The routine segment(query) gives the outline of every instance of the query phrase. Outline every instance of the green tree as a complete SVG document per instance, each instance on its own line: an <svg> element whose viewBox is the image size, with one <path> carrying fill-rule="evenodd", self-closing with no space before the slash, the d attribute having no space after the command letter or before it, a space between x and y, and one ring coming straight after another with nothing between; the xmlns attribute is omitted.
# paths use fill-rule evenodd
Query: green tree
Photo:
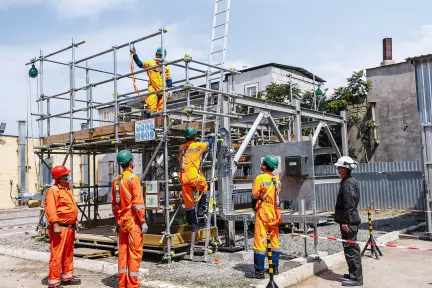
<svg viewBox="0 0 432 288"><path fill-rule="evenodd" d="M296 83L292 84L292 93L290 90L290 84L288 83L277 84L272 82L270 85L268 85L264 91L259 91L255 94L251 96L258 98L280 103L289 103L291 99L291 92L293 99L298 99L298 100L302 98L302 92L300 88L299 89ZM237 113L244 114L248 114L250 111L247 106L237 105L236 109Z"/></svg>
<svg viewBox="0 0 432 288"><path fill-rule="evenodd" d="M347 78L347 86L335 89L327 104L327 113L338 114L343 110L348 111L348 120L347 118L348 129L356 128L362 140L367 136L369 129L373 127L373 123L369 120L365 119L364 115L366 111L366 102L368 93L372 87L371 80L364 80L364 70L359 71L354 71L351 77ZM349 147L349 153L351 157L357 158L358 153L365 149L364 144L363 147L359 149L355 149L354 147Z"/></svg>
<svg viewBox="0 0 432 288"><path fill-rule="evenodd" d="M301 102L301 107L309 109L314 109L314 98L313 91L305 91L302 95L300 102ZM316 99L316 104L317 108L316 110L325 112L327 109L328 102L326 90L324 93L315 95Z"/></svg>

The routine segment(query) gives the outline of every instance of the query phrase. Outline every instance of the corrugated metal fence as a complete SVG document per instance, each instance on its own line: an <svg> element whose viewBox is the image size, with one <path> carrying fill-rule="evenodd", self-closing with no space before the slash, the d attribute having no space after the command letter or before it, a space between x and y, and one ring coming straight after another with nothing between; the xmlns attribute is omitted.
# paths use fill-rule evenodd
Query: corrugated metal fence
<svg viewBox="0 0 432 288"><path fill-rule="evenodd" d="M420 161L408 161L406 162L360 163L358 169L353 171L353 175L360 182L361 196L360 209L367 209L372 201L374 201L374 207L378 209L424 209L424 198L422 165ZM339 188L339 183L316 184L317 211L329 211L334 210L337 195ZM336 175L336 170L333 165L315 166L315 177ZM250 199L250 191L245 190L234 195L234 203L247 203ZM307 203L307 207L311 209L311 203Z"/></svg>

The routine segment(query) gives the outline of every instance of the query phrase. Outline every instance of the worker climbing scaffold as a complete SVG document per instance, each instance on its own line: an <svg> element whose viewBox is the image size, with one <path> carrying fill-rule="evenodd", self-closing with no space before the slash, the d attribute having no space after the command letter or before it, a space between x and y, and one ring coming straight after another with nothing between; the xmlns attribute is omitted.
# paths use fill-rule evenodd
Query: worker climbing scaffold
<svg viewBox="0 0 432 288"><path fill-rule="evenodd" d="M143 253L143 248L142 244L143 234L147 233L148 229L145 218L145 209L141 186L139 178L133 172L134 164L132 152L125 150L121 150L117 156L117 162L123 169L122 173L115 178L112 183L112 210L116 220L119 230L118 271L119 287L140 287L138 276L139 276L139 268Z"/></svg>
<svg viewBox="0 0 432 288"><path fill-rule="evenodd" d="M278 263L280 251L279 240L279 230L278 226L282 221L279 204L279 194L281 190L281 183L278 177L273 175L273 171L279 167L279 159L273 155L267 155L263 160L261 164L262 174L258 175L253 183L252 192L252 205L256 212L255 222L254 243L254 274L249 276L250 278L265 279L264 265L267 246L267 240L268 236L271 243L272 259L274 276L278 274Z"/></svg>
<svg viewBox="0 0 432 288"><path fill-rule="evenodd" d="M207 193L208 187L206 178L201 170L202 156L212 144L215 138L215 135L210 135L205 142L197 141L197 130L189 125L184 131L184 135L186 142L180 146L179 150L180 168L180 172L179 176L182 187L182 196L186 211L187 220L192 231L196 231L198 228L197 213L199 218L207 214ZM200 193L196 201L194 197L196 189ZM195 210L195 205L198 201L198 214Z"/></svg>
<svg viewBox="0 0 432 288"><path fill-rule="evenodd" d="M162 57L162 48L158 48L156 52L154 60L147 60L143 63L139 58L136 52L135 46L131 44L130 49L130 54L133 61L131 61L131 73L134 69L133 66L133 62L135 62L137 66L143 69L146 69L154 66L161 65L160 60L165 58L167 54L166 48L164 50L164 57ZM146 71L149 78L148 85L148 92L153 92L158 91L163 89L162 67L161 67ZM164 101L163 96L162 98L163 92L158 93L149 95L142 98L147 105L146 110L150 112L162 112L164 109L163 105ZM169 89L172 87L172 80L170 67L167 64L165 67L165 73L166 85ZM139 93L134 81L134 87L135 91L139 94ZM168 99L168 92L165 92L166 102ZM151 113L147 113L147 117L150 117Z"/></svg>

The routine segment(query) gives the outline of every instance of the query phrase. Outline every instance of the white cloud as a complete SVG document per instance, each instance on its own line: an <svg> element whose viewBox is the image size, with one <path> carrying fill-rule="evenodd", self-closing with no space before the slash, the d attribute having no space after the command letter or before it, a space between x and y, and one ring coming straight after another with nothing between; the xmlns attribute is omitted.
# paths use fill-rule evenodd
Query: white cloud
<svg viewBox="0 0 432 288"><path fill-rule="evenodd" d="M141 6L144 1L132 0L57 0L0 0L0 9L6 10L15 5L45 5L56 11L59 18L65 19L80 18L95 17L99 16L102 12L110 10L135 10L139 1Z"/></svg>
<svg viewBox="0 0 432 288"><path fill-rule="evenodd" d="M320 57L322 60L315 64L313 71L318 75L327 81L326 87L332 89L346 84L346 78L350 77L353 71L370 68L378 67L382 61L382 43L381 39L373 39L373 41L366 43L360 43L356 44L355 49L349 48L340 43L328 44L321 47L322 51ZM396 63L400 62L404 62L406 58L432 53L432 25L422 25L419 30L412 33L412 39L409 40L397 38L393 38L393 59Z"/></svg>

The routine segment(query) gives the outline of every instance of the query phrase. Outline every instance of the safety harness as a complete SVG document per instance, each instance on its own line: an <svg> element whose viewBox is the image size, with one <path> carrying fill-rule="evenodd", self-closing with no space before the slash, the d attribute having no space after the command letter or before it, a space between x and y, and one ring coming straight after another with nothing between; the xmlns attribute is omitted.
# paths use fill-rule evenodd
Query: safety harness
<svg viewBox="0 0 432 288"><path fill-rule="evenodd" d="M117 175L116 178L116 207L112 210L116 210L118 215L120 216L121 227L120 228L124 231L128 231L129 229L134 223L133 221L128 221L125 223L121 220L125 220L124 216L126 215L128 211L122 215L120 215L122 212L121 207L120 186L126 191L130 193L129 189L128 189L124 183L123 178L124 176L122 172L121 174ZM139 205L131 207L133 208L131 209L136 210L141 208L145 208L144 205ZM131 174L128 178L127 180L130 181L136 176L135 174Z"/></svg>
<svg viewBox="0 0 432 288"><path fill-rule="evenodd" d="M185 158L186 152L192 153L200 150L200 148L195 148L189 149L189 146L195 142L191 142L190 144L185 147L180 151L182 155L181 172L185 173ZM199 191L200 193L198 197L194 200L195 202L196 203L200 201L204 193L204 191ZM199 174L202 171L201 168L203 161L203 159L200 159L201 164L200 167L197 167L191 160L191 162L195 167L198 171ZM192 160L189 155L188 154L189 159L191 159Z"/></svg>
<svg viewBox="0 0 432 288"><path fill-rule="evenodd" d="M272 178L272 182L263 182L260 187L264 187L272 184L275 188L275 200L274 206L276 217L273 221L264 221L261 216L258 212L258 216L263 222L267 222L268 226L276 226L280 223L282 222L282 217L280 211L280 204L279 191L280 185L276 180L274 176ZM261 208L261 205L268 196L268 192L264 193L260 199L259 204L257 211Z"/></svg>
<svg viewBox="0 0 432 288"><path fill-rule="evenodd" d="M134 73L134 64L135 66L133 57L134 55L132 51L131 50L130 57L131 58L130 69L132 74L131 75L133 83L133 85L134 89L138 96L140 96L139 90L138 89L136 85L136 79Z"/></svg>

